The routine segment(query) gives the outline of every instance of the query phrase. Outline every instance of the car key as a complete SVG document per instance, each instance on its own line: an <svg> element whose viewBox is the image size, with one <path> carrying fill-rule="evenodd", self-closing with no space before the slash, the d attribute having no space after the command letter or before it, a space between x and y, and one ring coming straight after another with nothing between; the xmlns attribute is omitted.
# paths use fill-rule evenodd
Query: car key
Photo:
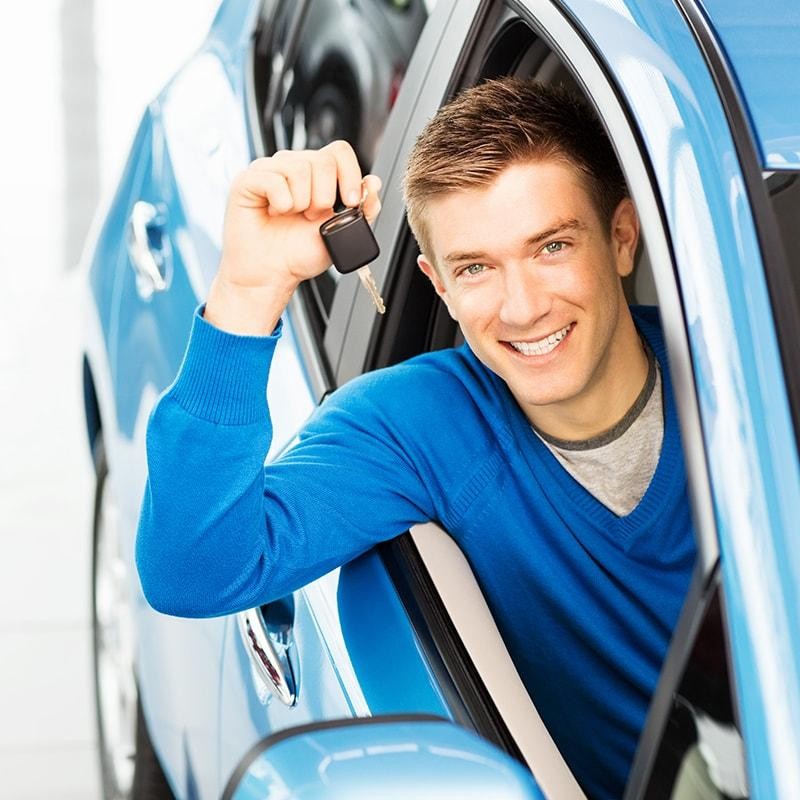
<svg viewBox="0 0 800 800"><path fill-rule="evenodd" d="M362 284L369 294L379 314L385 313L385 306L368 264L378 257L380 250L371 228L361 208L366 197L362 197L362 204L355 208L348 208L325 221L319 230L334 266L342 274L348 274L356 270Z"/></svg>

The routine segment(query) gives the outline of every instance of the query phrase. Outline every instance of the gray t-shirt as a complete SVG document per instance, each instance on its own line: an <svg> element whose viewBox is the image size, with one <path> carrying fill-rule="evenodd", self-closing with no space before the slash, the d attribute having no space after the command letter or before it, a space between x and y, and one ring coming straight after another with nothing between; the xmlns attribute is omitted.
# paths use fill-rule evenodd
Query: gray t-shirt
<svg viewBox="0 0 800 800"><path fill-rule="evenodd" d="M661 448L664 428L661 378L660 369L651 350L646 346L649 363L648 375L643 388L633 405L621 420L606 432L587 440L572 441L557 439L534 428L535 432L554 454L567 471L597 499L618 516L625 516L635 508L644 495L656 469Z"/></svg>

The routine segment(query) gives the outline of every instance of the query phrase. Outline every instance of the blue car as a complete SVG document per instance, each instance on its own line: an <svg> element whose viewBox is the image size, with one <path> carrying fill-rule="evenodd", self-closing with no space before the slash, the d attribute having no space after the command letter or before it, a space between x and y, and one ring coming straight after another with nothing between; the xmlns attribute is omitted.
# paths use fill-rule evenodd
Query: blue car
<svg viewBox="0 0 800 800"><path fill-rule="evenodd" d="M363 164L384 179L383 209L375 228L382 254L371 267L389 310L380 318L355 277L329 272L301 287L287 310L267 392L275 431L268 461L289 447L310 413L332 389L357 375L460 340L460 333L415 263L418 250L405 220L400 183L406 156L425 122L459 89L508 73L571 86L586 95L609 132L640 214L644 242L626 291L630 301L659 306L679 414L699 556L631 768L624 798L800 798L800 7L792 0L673 0L437 0L304 0L223 0L204 45L147 107L117 189L96 225L85 254L87 295L84 376L87 434L97 470L93 583L97 706L105 798L579 798L585 795L550 737L522 684L467 562L446 532L431 524L409 532L276 602L228 617L192 621L160 615L144 601L133 563L133 545L145 477L144 431L153 402L178 371L195 307L205 296L220 256L223 213L229 182L250 160L279 148L317 146L335 138L350 138Z"/></svg>

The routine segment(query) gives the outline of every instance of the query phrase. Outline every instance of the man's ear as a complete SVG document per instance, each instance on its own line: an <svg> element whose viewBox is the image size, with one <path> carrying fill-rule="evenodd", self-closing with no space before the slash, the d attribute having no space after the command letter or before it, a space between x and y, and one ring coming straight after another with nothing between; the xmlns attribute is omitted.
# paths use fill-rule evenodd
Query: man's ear
<svg viewBox="0 0 800 800"><path fill-rule="evenodd" d="M617 273L622 277L629 275L633 270L639 237L639 221L635 206L630 198L626 197L620 202L615 211L611 223L611 239L616 258Z"/></svg>
<svg viewBox="0 0 800 800"><path fill-rule="evenodd" d="M427 258L424 254L420 254L417 259L417 263L422 272L429 278L438 296L442 299L446 306L451 317L458 321L450 304L447 290L437 269Z"/></svg>

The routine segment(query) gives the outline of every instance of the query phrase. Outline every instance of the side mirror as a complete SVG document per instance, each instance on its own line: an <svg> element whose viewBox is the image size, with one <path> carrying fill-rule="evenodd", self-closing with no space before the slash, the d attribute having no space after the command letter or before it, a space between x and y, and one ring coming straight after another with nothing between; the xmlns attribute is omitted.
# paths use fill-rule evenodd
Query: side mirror
<svg viewBox="0 0 800 800"><path fill-rule="evenodd" d="M223 795L223 800L407 800L471 800L546 800L532 775L519 763L490 743L446 720L419 716L393 716L341 720L307 725L274 734L252 748L232 776Z"/></svg>

